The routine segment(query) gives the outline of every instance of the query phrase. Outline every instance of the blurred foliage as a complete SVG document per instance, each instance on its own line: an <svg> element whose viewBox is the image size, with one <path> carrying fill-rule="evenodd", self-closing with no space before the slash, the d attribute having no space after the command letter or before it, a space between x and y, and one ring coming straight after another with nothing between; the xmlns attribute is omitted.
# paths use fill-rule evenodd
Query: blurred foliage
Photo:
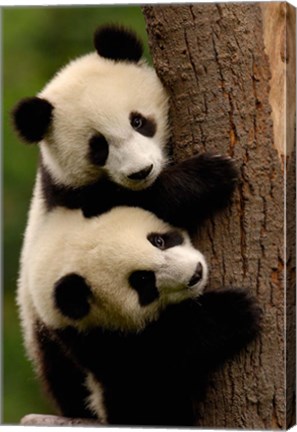
<svg viewBox="0 0 297 432"><path fill-rule="evenodd" d="M42 394L29 362L25 357L15 301L15 296L19 256L36 170L38 151L36 146L22 144L14 132L11 123L10 114L13 107L21 98L35 95L61 66L76 57L93 50L93 31L99 24L112 22L123 24L134 28L146 44L145 54L148 58L145 24L140 8L132 6L124 7L117 6L111 7L96 6L96 7L24 7L5 8L2 10L3 36L3 166L4 177L3 200L4 204L3 263L4 328L3 337L3 423L18 423L22 416L29 413L50 413L54 411Z"/></svg>

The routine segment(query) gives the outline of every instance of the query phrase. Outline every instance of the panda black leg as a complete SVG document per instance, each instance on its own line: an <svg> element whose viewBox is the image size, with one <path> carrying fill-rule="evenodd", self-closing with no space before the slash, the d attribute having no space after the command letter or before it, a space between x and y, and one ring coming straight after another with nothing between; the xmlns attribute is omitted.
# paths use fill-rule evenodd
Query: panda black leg
<svg viewBox="0 0 297 432"><path fill-rule="evenodd" d="M60 345L52 338L49 330L42 324L38 322L35 327L35 337L39 354L39 372L43 381L45 388L59 409L62 415L68 417L97 418L86 408L86 399L90 395L85 385L85 374L65 353Z"/></svg>

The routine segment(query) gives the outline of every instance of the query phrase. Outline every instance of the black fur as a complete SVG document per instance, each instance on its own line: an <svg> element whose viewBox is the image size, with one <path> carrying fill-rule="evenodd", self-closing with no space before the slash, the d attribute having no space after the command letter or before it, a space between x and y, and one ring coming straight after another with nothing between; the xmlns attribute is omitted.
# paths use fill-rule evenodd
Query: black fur
<svg viewBox="0 0 297 432"><path fill-rule="evenodd" d="M117 61L138 62L142 56L143 52L143 47L142 43L134 32L123 27L114 25L99 27L94 34L94 45L99 55L105 58Z"/></svg>
<svg viewBox="0 0 297 432"><path fill-rule="evenodd" d="M43 194L48 210L60 205L71 209L80 208L86 218L99 215L116 206L124 205L141 207L152 212L162 219L173 225L191 230L196 228L202 221L210 217L217 211L227 206L234 190L238 176L236 168L230 159L207 154L201 154L164 169L151 187L140 191L132 191L114 183L107 177L102 178L95 183L84 187L72 188L57 184L41 162Z"/></svg>
<svg viewBox="0 0 297 432"><path fill-rule="evenodd" d="M199 400L204 397L208 377L210 372L222 365L225 361L237 353L256 337L260 328L261 312L252 298L242 290L229 290L207 293L195 300L189 300L169 306L161 315L158 321L150 324L140 333L124 333L98 328L79 333L75 328L70 327L53 332L53 338L58 337L60 342L80 365L93 373L104 386L104 398L108 411L108 423L115 425L186 426L191 426L194 422L192 403L193 398Z"/></svg>
<svg viewBox="0 0 297 432"><path fill-rule="evenodd" d="M95 165L102 166L104 166L108 157L109 151L109 147L108 143L106 139L103 135L95 135L90 139L89 146L90 149L89 154L89 158L91 162Z"/></svg>
<svg viewBox="0 0 297 432"><path fill-rule="evenodd" d="M130 122L132 127L138 132L142 135L150 138L154 136L156 132L157 128L157 126L155 120L151 118L147 118L136 112L132 112L130 115Z"/></svg>
<svg viewBox="0 0 297 432"><path fill-rule="evenodd" d="M191 287L198 283L202 278L203 276L203 268L201 263L198 263L196 267L195 271L188 284L189 287Z"/></svg>
<svg viewBox="0 0 297 432"><path fill-rule="evenodd" d="M15 127L18 132L23 139L30 143L38 142L43 139L48 129L52 119L53 105L46 100L38 97L32 97L21 100L15 107L12 113Z"/></svg>
<svg viewBox="0 0 297 432"><path fill-rule="evenodd" d="M42 186L43 198L45 202L47 209L50 210L58 206L74 209L81 208L81 203L83 202L82 195L85 189L87 193L87 188L79 188L73 189L73 188L58 184L53 178L47 169L46 169L41 161L39 165L40 167Z"/></svg>
<svg viewBox="0 0 297 432"><path fill-rule="evenodd" d="M145 168L139 171L133 173L129 175L128 176L129 179L136 180L142 180L148 177L153 168L153 163Z"/></svg>
<svg viewBox="0 0 297 432"><path fill-rule="evenodd" d="M90 395L85 386L85 372L61 347L52 333L41 322L37 321L34 328L35 338L37 344L36 348L39 356L39 362L40 368L39 373L47 392L56 404L61 414L70 417L95 418L91 411L88 410L85 404L85 400Z"/></svg>
<svg viewBox="0 0 297 432"><path fill-rule="evenodd" d="M80 319L88 315L90 308L90 304L89 302L92 296L92 293L90 288L83 277L75 273L71 273L59 279L56 283L54 289L54 300L56 308L64 315L70 318L75 320Z"/></svg>
<svg viewBox="0 0 297 432"><path fill-rule="evenodd" d="M156 279L154 271L143 271L134 271L129 277L129 283L132 288L138 293L139 298L139 302L141 306L146 306L150 304L154 301L159 297L159 293L156 284Z"/></svg>

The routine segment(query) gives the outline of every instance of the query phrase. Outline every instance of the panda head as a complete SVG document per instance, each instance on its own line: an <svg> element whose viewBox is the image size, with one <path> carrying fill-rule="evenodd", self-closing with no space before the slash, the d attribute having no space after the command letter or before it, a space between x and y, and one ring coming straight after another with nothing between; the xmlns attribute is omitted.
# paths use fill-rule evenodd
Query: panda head
<svg viewBox="0 0 297 432"><path fill-rule="evenodd" d="M95 32L94 41L96 52L88 54L73 61L60 70L37 96L21 100L14 109L13 114L14 125L22 139L30 143L39 143L43 162L56 182L73 187L83 186L97 181L102 176L106 175L118 184L131 189L142 189L152 184L159 174L166 160L165 147L168 137L168 102L166 93L153 68L147 65L141 58L143 51L142 44L134 33L121 27L106 26L100 28Z"/></svg>
<svg viewBox="0 0 297 432"><path fill-rule="evenodd" d="M55 232L48 225L47 230L52 233L48 247L44 238L40 238L40 248L37 243L36 256L32 256L30 287L31 293L37 312L47 325L58 328L70 325L83 329L98 326L110 329L131 330L140 330L149 322L157 319L160 313L167 305L199 296L204 289L207 279L207 266L204 256L194 248L188 236L184 231L174 228L161 220L151 213L139 208L118 207L97 218L85 219L75 211L69 211L69 216L53 214L51 224L55 227Z"/></svg>

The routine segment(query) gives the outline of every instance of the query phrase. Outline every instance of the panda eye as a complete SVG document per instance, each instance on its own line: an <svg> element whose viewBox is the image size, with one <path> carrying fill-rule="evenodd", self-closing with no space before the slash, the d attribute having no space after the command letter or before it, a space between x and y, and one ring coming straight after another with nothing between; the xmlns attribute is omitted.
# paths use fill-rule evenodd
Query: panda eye
<svg viewBox="0 0 297 432"><path fill-rule="evenodd" d="M144 123L144 120L142 116L140 115L134 114L136 115L132 115L130 122L132 127L136 130L142 128Z"/></svg>
<svg viewBox="0 0 297 432"><path fill-rule="evenodd" d="M172 230L165 233L159 234L161 233L150 233L147 237L147 238L151 244L161 250L165 250L176 246L181 245L184 243L184 238L182 234L182 233L177 230Z"/></svg>
<svg viewBox="0 0 297 432"><path fill-rule="evenodd" d="M141 114L140 113L135 111L136 112L131 112L129 117L130 123L133 129L142 135L146 137L152 138L155 134L157 129L157 125L153 117L145 117Z"/></svg>
<svg viewBox="0 0 297 432"><path fill-rule="evenodd" d="M151 244L159 249L164 250L165 248L165 241L163 237L161 235L157 234L152 234L148 236L148 240L149 240Z"/></svg>
<svg viewBox="0 0 297 432"><path fill-rule="evenodd" d="M154 242L156 247L160 248L158 249L163 249L165 245L165 243L164 239L160 236L156 236L155 238L155 242Z"/></svg>

